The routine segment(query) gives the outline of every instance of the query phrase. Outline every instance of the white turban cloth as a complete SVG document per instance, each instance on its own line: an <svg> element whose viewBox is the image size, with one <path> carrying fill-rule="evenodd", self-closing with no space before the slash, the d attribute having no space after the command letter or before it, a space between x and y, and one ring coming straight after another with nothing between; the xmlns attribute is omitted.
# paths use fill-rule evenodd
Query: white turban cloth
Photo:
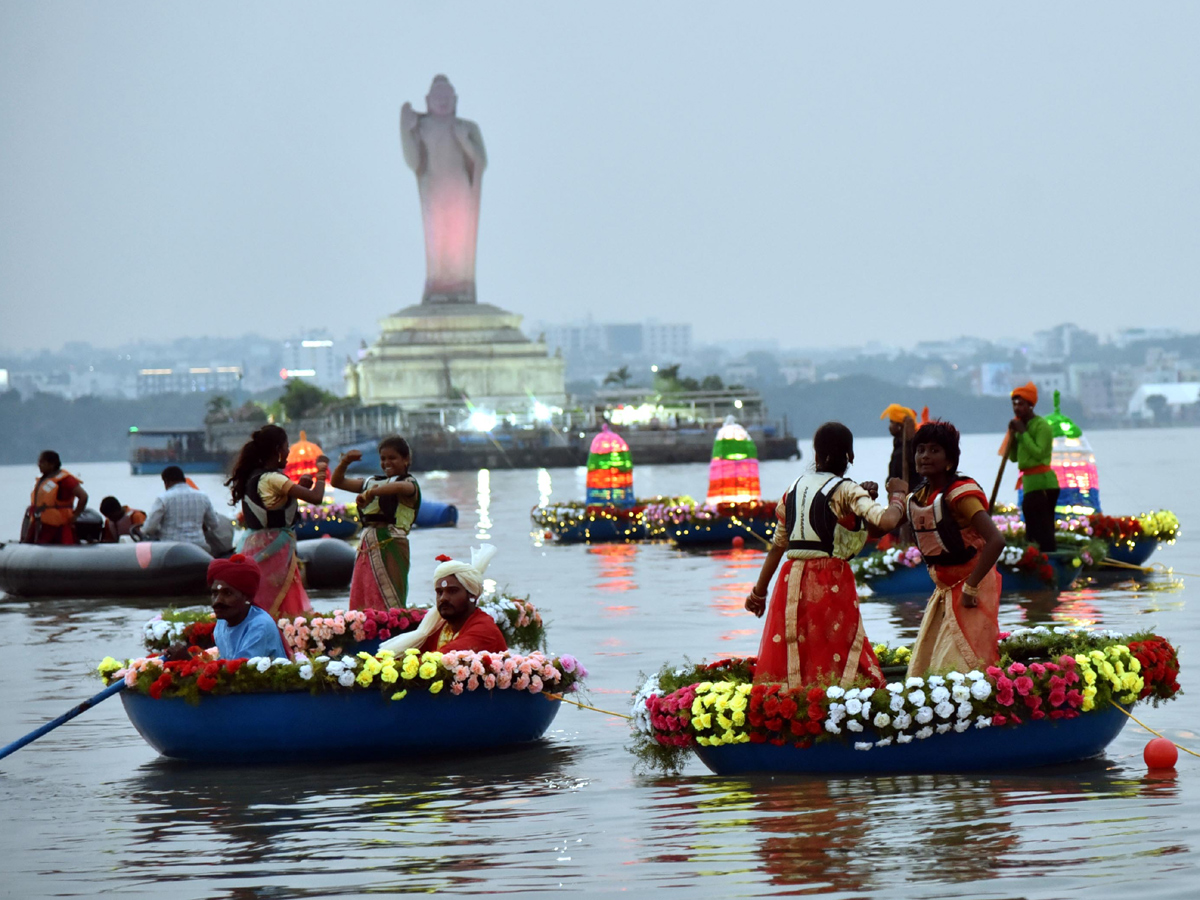
<svg viewBox="0 0 1200 900"><path fill-rule="evenodd" d="M483 591L484 574L496 552L496 546L484 543L478 548L471 548L471 563L458 560L451 560L441 563L435 570L433 578L435 587L444 579L453 574L471 597L479 598Z"/></svg>
<svg viewBox="0 0 1200 900"><path fill-rule="evenodd" d="M442 563L435 569L434 578L435 589L442 579L454 575L470 596L477 598L483 591L484 574L496 552L495 545L484 544L477 548L471 548L471 563L458 560L450 560ZM419 648L431 634L438 633L445 623L435 607L427 612L417 629L397 636L381 643L380 649L398 653L410 648Z"/></svg>

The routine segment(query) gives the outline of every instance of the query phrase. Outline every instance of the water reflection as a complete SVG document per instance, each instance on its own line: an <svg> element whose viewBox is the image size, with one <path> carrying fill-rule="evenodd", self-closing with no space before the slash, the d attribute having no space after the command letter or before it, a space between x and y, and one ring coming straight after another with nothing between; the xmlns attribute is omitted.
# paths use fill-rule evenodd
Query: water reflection
<svg viewBox="0 0 1200 900"><path fill-rule="evenodd" d="M575 755L575 749L549 741L519 749L472 756L407 761L401 764L369 764L338 766L206 767L157 760L121 788L132 804L133 832L121 865L135 877L140 867L153 871L156 881L218 877L232 897L249 888L239 883L278 885L278 880L321 873L321 894L353 894L390 885L396 889L433 891L461 888L480 881L513 850L505 836L518 809L525 830L551 832L556 798L586 789L589 783L565 774ZM198 841L207 845L204 856L195 854Z"/></svg>
<svg viewBox="0 0 1200 900"><path fill-rule="evenodd" d="M489 469L480 469L477 474L477 486L476 490L477 508L477 514L476 539L487 540L491 538L491 530L493 523L490 515L491 495L491 474Z"/></svg>
<svg viewBox="0 0 1200 900"><path fill-rule="evenodd" d="M637 544L612 543L614 544L595 544L587 545L587 553L597 564L596 579L593 585L595 589L606 592L622 592L636 590L638 586L634 576L633 562L638 552Z"/></svg>

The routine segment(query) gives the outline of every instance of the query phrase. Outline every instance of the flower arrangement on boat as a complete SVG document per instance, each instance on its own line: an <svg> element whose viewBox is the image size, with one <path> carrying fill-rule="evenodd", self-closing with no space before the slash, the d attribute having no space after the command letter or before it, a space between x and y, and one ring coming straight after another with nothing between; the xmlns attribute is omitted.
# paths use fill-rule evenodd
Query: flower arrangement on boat
<svg viewBox="0 0 1200 900"><path fill-rule="evenodd" d="M290 653L314 656L324 654L337 658L364 641L384 640L416 628L428 610L423 607L384 610L334 610L330 612L312 612L278 621L284 643ZM482 597L478 605L494 619L509 646L524 650L545 648L546 635L542 615L529 598L500 593ZM143 638L147 651L164 651L175 641L205 649L213 646L214 615L209 608L167 609L143 626Z"/></svg>
<svg viewBox="0 0 1200 900"><path fill-rule="evenodd" d="M635 736L633 750L644 764L667 771L678 770L692 747L758 742L807 748L817 741L841 740L861 751L908 743L955 731L1019 725L1026 721L1068 719L1119 703L1127 706L1145 698L1156 703L1179 694L1177 653L1165 638L1148 633L1131 636L1064 628L1015 631L1001 640L999 665L968 672L950 672L894 680L879 689L862 683L845 689L838 685L813 685L791 691L778 684L755 684L753 658L685 668L668 667L648 678L634 696L632 713ZM885 647L882 655L892 665L908 655Z"/></svg>
<svg viewBox="0 0 1200 900"><path fill-rule="evenodd" d="M678 504L683 498L661 496L643 500L639 499L631 506L592 505L576 501L568 501L533 507L530 518L540 531L563 540L600 540L637 541L647 537L646 510L653 506Z"/></svg>
<svg viewBox="0 0 1200 900"><path fill-rule="evenodd" d="M298 507L298 520L303 523L317 522L319 523L330 522L356 521L357 517L355 504L330 503L317 505L304 503Z"/></svg>
<svg viewBox="0 0 1200 900"><path fill-rule="evenodd" d="M326 655L271 659L266 657L229 660L215 659L215 649L203 651L196 648L188 660L165 662L157 656L120 662L108 656L97 668L105 684L124 679L127 688L155 699L181 698L196 704L202 696L259 693L377 690L392 700L403 700L410 690L457 695L478 690L512 690L533 693L566 693L574 691L588 672L572 655L553 657L536 652L523 655L515 652L481 653L466 651L421 653L413 648L397 655L385 651L377 654L362 652L338 660Z"/></svg>

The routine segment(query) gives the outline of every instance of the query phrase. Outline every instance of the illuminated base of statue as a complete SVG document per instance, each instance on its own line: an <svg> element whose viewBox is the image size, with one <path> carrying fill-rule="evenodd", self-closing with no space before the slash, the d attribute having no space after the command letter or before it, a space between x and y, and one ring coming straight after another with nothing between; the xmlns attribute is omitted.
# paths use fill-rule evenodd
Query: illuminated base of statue
<svg viewBox="0 0 1200 900"><path fill-rule="evenodd" d="M519 330L522 317L488 304L427 301L402 310L381 321L382 333L363 359L347 368L347 393L359 396L365 404L394 403L406 408L461 403L465 394L473 405L500 413L527 411L535 401L552 407L565 405L564 362L560 356L550 354L544 342L532 342Z"/></svg>

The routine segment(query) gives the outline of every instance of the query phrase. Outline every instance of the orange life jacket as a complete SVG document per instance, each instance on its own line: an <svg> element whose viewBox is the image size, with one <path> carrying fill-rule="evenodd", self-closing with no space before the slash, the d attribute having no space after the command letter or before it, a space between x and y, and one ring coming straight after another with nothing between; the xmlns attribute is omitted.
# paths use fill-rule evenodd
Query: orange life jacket
<svg viewBox="0 0 1200 900"><path fill-rule="evenodd" d="M58 527L70 523L75 500L73 494L62 501L59 497L60 482L71 474L61 469L56 475L39 477L31 494L31 506L34 516L45 526Z"/></svg>

